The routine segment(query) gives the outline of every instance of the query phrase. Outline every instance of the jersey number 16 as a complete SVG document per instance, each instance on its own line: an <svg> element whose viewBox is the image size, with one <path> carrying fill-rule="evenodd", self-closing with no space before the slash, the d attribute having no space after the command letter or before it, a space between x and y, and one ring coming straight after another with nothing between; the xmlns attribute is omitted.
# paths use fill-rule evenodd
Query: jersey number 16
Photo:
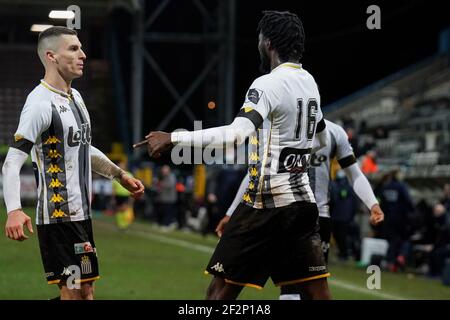
<svg viewBox="0 0 450 320"><path fill-rule="evenodd" d="M318 104L316 99L312 98L308 100L306 108L307 117L306 120L306 129L304 134L308 141L312 140L314 136L316 124L316 118L318 110ZM297 109L298 107L297 116L297 120L295 128L295 140L302 140L302 127L303 105L303 99L299 98L297 101Z"/></svg>

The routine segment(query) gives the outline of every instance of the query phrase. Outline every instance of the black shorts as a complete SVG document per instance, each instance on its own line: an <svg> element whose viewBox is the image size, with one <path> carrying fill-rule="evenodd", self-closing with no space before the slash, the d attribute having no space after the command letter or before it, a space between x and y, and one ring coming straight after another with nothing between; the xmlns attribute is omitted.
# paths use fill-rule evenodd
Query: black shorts
<svg viewBox="0 0 450 320"><path fill-rule="evenodd" d="M328 258L330 246L331 232L331 219L327 217L319 217L319 227L320 225L319 233L321 238L322 244L322 248L325 260L325 261L328 265Z"/></svg>
<svg viewBox="0 0 450 320"><path fill-rule="evenodd" d="M275 285L288 285L325 277L329 276L322 252L321 241L318 232L318 212L316 203L296 202L287 206L273 209L257 209L241 204L236 209L227 225L207 267L205 272L223 278L229 283L259 288L263 287L270 276Z"/></svg>
<svg viewBox="0 0 450 320"><path fill-rule="evenodd" d="M42 260L48 284L54 284L65 283L69 277L77 283L81 283L89 281L97 280L99 276L97 255L92 230L92 224L90 219L82 221L57 223L45 225L37 225L38 236Z"/></svg>

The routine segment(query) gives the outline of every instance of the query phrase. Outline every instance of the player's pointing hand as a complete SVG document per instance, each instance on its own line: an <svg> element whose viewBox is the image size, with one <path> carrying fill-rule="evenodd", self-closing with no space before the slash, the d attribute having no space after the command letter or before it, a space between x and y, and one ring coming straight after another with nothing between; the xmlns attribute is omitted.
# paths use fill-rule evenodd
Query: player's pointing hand
<svg viewBox="0 0 450 320"><path fill-rule="evenodd" d="M33 233L31 218L22 211L23 210L18 209L9 213L5 229L6 236L11 239L21 241L28 239L28 236L24 232L23 225L26 225L29 232Z"/></svg>
<svg viewBox="0 0 450 320"><path fill-rule="evenodd" d="M160 157L162 153L169 150L173 145L171 141L171 134L165 132L157 131L155 132L151 132L145 137L147 140L147 145L148 153L151 158L156 158Z"/></svg>

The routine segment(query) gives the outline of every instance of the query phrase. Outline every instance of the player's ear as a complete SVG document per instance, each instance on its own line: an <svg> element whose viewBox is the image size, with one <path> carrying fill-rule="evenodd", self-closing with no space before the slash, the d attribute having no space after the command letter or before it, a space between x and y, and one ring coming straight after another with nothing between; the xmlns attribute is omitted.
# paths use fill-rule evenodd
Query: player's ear
<svg viewBox="0 0 450 320"><path fill-rule="evenodd" d="M55 52L52 50L46 50L45 55L47 59L48 60L53 63L58 63L57 61Z"/></svg>
<svg viewBox="0 0 450 320"><path fill-rule="evenodd" d="M264 41L266 46L267 50L272 50L270 39L269 41L268 39Z"/></svg>

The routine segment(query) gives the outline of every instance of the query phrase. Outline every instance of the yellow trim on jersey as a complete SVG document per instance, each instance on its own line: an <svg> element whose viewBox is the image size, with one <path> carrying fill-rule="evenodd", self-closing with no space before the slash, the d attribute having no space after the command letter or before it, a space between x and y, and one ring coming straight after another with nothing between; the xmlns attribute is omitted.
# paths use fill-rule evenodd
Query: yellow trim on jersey
<svg viewBox="0 0 450 320"><path fill-rule="evenodd" d="M97 277L87 278L88 279L75 280L75 283L82 283L86 282L93 281L100 279L100 276L95 276ZM57 280L48 281L46 282L50 285L51 284L59 284L61 281L61 279L57 279Z"/></svg>
<svg viewBox="0 0 450 320"><path fill-rule="evenodd" d="M64 97L70 99L68 100L73 100L73 95L71 91L71 89L69 93L66 93L57 89L52 87L43 80L41 80L40 84L49 90L55 93L62 95Z"/></svg>
<svg viewBox="0 0 450 320"><path fill-rule="evenodd" d="M298 65L290 63L287 63L280 66L292 67L291 68L299 69L303 68L299 65Z"/></svg>
<svg viewBox="0 0 450 320"><path fill-rule="evenodd" d="M329 273L325 273L327 274L323 274L305 278L294 280L277 283L274 285L279 286L291 285L293 284L305 282L309 281L323 278L330 277L331 274Z"/></svg>
<svg viewBox="0 0 450 320"><path fill-rule="evenodd" d="M296 69L302 69L302 68L301 64L289 63L284 63L282 64L281 64L272 70L272 72L278 69L279 68L284 67L288 67Z"/></svg>

